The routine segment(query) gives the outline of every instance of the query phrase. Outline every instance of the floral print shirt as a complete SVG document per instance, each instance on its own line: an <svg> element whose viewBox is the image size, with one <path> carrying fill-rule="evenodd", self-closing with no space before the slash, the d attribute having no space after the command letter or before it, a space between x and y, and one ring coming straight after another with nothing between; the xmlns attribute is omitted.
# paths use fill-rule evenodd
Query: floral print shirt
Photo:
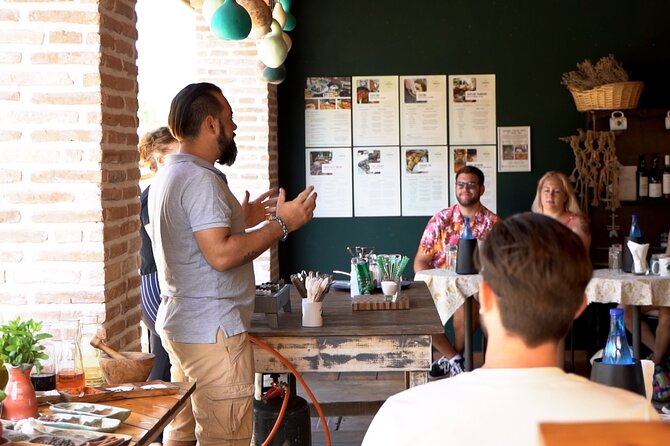
<svg viewBox="0 0 670 446"><path fill-rule="evenodd" d="M457 245L462 233L464 225L464 220L461 214L459 204L454 205L437 213L429 220L421 239L419 246L425 255L432 255L431 266L434 268L445 268L445 253L450 246ZM471 220L470 224L473 236L477 239L484 239L488 234L495 224L499 221L499 217L482 205Z"/></svg>

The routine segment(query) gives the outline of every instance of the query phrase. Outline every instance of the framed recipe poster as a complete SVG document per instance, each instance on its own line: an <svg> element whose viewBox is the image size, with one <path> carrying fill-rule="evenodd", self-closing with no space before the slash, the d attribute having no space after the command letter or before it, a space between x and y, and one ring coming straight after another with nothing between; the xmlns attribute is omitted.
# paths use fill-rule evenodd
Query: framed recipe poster
<svg viewBox="0 0 670 446"><path fill-rule="evenodd" d="M530 126L517 126L513 127L498 127L498 172L527 172L531 171L531 161Z"/></svg>

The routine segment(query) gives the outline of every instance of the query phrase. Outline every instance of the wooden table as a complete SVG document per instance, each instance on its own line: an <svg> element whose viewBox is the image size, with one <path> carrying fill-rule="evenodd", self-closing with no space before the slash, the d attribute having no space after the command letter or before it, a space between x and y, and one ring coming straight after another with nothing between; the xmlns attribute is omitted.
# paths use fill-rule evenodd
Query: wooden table
<svg viewBox="0 0 670 446"><path fill-rule="evenodd" d="M591 422L569 423L541 423L539 427L542 446L580 446L603 445L649 446L662 446L667 445L670 438L670 422L660 422L623 421L619 422Z"/></svg>
<svg viewBox="0 0 670 446"><path fill-rule="evenodd" d="M323 372L400 371L405 372L407 388L427 382L427 374L432 362L432 335L444 331L428 288L423 282L413 282L409 288L404 289L400 292L410 298L410 310L352 311L349 292L331 289L323 301L323 326L316 328L301 327L301 298L295 289L291 288L291 306L294 312L278 314L278 328L271 328L263 315L255 314L252 320L251 334L280 352L300 372ZM286 367L267 351L254 347L256 372L273 373L286 373Z"/></svg>
<svg viewBox="0 0 670 446"><path fill-rule="evenodd" d="M631 273L615 272L605 269L594 270L592 278L585 291L589 303L614 303L633 306L633 337L632 341L634 357L640 358L640 307L649 305L670 307L670 277L663 277L651 275L636 275Z"/></svg>
<svg viewBox="0 0 670 446"><path fill-rule="evenodd" d="M140 446L148 445L154 440L185 405L195 388L195 383L183 382L171 383L180 387L176 394L106 401L100 402L103 404L132 410L131 414L114 433L128 435L132 437L131 445Z"/></svg>

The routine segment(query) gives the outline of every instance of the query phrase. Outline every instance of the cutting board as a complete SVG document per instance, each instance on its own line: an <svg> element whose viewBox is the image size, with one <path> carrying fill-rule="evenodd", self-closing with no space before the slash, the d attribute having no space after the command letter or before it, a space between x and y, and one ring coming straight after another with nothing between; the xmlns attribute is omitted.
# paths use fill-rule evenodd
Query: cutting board
<svg viewBox="0 0 670 446"><path fill-rule="evenodd" d="M134 383L87 388L83 395L72 395L62 392L61 393L62 400L68 402L88 402L92 403L124 399L174 394L179 391L179 387L171 383L165 382L158 380L148 382ZM144 389L143 386L152 385L162 385L161 388Z"/></svg>
<svg viewBox="0 0 670 446"><path fill-rule="evenodd" d="M352 303L352 311L387 310L405 310L410 309L410 305L409 296L402 295L394 302L387 302L382 294L375 295L361 295L355 296L351 299Z"/></svg>

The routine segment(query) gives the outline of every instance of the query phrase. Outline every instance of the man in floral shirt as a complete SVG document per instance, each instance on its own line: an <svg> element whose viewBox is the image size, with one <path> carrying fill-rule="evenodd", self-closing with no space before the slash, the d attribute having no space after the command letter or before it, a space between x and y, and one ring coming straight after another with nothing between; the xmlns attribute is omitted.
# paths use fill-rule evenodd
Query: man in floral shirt
<svg viewBox="0 0 670 446"><path fill-rule="evenodd" d="M429 269L446 267L446 253L450 247L457 245L464 228L464 217L469 217L472 234L477 239L485 238L499 218L479 202L485 190L484 183L484 174L479 168L472 166L465 166L458 171L456 177L456 196L458 203L446 209L441 210L430 219L421 238L414 262L414 271L419 271ZM436 360L431 367L430 376L436 378L454 376L464 371L462 354L464 347L464 311L461 306L453 316L453 322L455 334L455 347L451 343L445 334L433 336L433 344L443 355L440 359ZM473 305L474 311L478 311L478 302L474 300ZM478 325L478 320L474 320L475 329Z"/></svg>

